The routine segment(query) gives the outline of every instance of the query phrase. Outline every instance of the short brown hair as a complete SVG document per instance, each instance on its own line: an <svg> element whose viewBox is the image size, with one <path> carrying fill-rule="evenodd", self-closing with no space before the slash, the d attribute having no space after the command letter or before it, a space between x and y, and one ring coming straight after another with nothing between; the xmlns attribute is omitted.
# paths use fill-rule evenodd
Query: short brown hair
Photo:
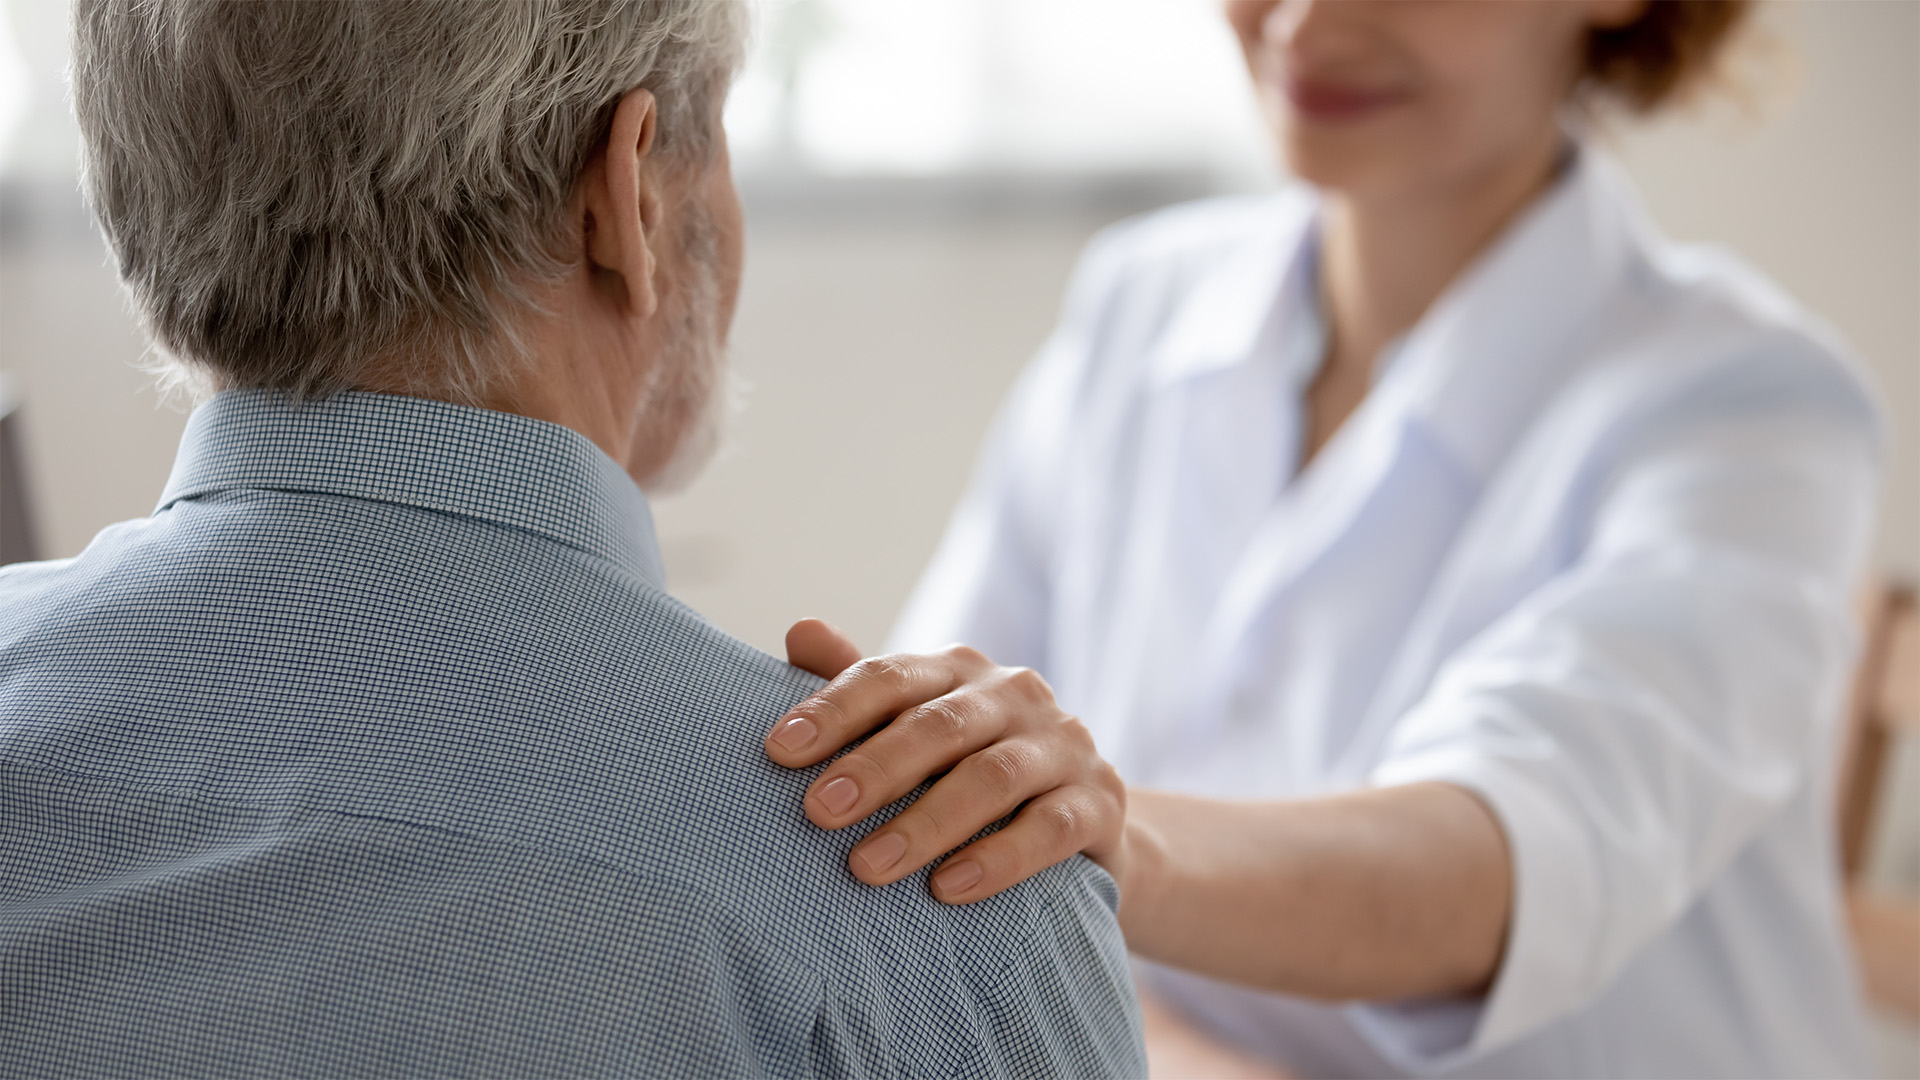
<svg viewBox="0 0 1920 1080"><path fill-rule="evenodd" d="M1644 11L1633 21L1618 27L1595 27L1587 33L1581 89L1591 96L1615 103L1638 115L1649 114L1681 98L1713 74L1726 45L1753 6L1751 0L1648 0Z"/></svg>

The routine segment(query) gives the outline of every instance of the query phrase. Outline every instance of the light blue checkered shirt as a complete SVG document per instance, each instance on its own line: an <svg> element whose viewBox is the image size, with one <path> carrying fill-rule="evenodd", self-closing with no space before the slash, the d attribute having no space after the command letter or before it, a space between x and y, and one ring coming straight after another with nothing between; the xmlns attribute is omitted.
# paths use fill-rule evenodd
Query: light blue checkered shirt
<svg viewBox="0 0 1920 1080"><path fill-rule="evenodd" d="M0 1076L943 1076L1144 1075L1139 1025L1108 876L1077 857L990 901L953 909L930 899L924 873L877 891L853 880L844 861L866 826L829 834L804 821L800 799L814 772L776 768L760 747L774 720L818 681L727 637L665 594L645 500L620 469L577 433L525 417L360 393L297 409L266 393L223 394L196 412L156 515L107 529L76 559L0 569Z"/></svg>

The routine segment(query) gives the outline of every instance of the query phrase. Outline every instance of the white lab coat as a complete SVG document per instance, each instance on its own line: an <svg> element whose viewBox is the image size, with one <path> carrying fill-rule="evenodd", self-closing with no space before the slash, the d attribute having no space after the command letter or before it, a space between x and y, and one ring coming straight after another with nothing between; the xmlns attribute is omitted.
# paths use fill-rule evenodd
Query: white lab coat
<svg viewBox="0 0 1920 1080"><path fill-rule="evenodd" d="M951 529L895 632L895 648L927 648L958 640L1043 673L1130 784L1228 798L1286 798L1413 781L1450 780L1482 795L1504 826L1516 864L1516 904L1502 970L1486 998L1329 1007L1141 965L1149 986L1222 1036L1314 1075L1714 1076L1860 1075L1871 1067L1839 910L1830 808L1840 710L1856 645L1849 599L1871 535L1882 427L1873 395L1826 330L1726 254L1671 245L1647 222L1617 165L1584 148L1557 182L1390 352L1368 398L1317 458L1302 470L1303 394L1321 357L1314 198L1306 189L1178 207L1108 230L1086 253L1057 330L1005 406Z"/></svg>

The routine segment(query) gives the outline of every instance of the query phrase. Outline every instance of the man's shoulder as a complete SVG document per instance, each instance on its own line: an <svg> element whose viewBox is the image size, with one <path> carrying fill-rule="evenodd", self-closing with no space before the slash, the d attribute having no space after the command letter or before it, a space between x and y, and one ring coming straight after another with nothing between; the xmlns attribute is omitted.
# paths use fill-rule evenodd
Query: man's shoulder
<svg viewBox="0 0 1920 1080"><path fill-rule="evenodd" d="M796 807L805 780L767 762L757 736L820 681L732 639L637 575L593 555L522 531L356 500L271 492L178 506L154 518L109 529L76 559L7 570L0 583L9 601L0 615L1 760L226 805L362 815L508 841L582 851L602 860L663 859L690 845L634 824L658 818L670 834L699 833L716 853L739 848L716 839L727 830L764 833L775 788Z"/></svg>
<svg viewBox="0 0 1920 1080"><path fill-rule="evenodd" d="M880 1023L899 1028L887 1039L833 1038L827 1044L867 1055L852 1071L897 1071L1007 1023L986 1019L1046 949L1079 951L1064 984L1118 1016L1128 999L1110 882L1077 859L998 899L956 910L931 899L923 874L878 891L852 878L845 859L874 822L828 833L804 819L801 798L817 770L784 770L767 759L761 741L782 713L820 681L732 638L653 586L590 555L508 531L381 514L337 501L289 498L265 514L237 505L197 510L228 521L151 523L53 572L35 575L33 608L0 620L0 656L18 676L0 684L0 764L27 775L100 788L72 802L72 841L107 813L167 842L142 864L177 867L180 889L213 888L215 875L281 904L302 880L270 866L392 867L396 892L367 910L463 896L484 908L430 921L407 938L476 971L491 963L456 947L503 918L544 957L593 941L678 971L745 1013L794 995L854 1033ZM289 538L322 527L337 540L288 553ZM394 856L419 844L447 846L438 861ZM620 901L575 903L597 890ZM343 918L344 899L318 905ZM380 914L366 930L392 931ZM49 874L86 873L68 862ZM102 864L103 881L126 871Z"/></svg>
<svg viewBox="0 0 1920 1080"><path fill-rule="evenodd" d="M837 831L821 830L803 817L802 796L824 766L789 771L770 762L762 741L785 710L818 686L820 681L738 641L675 600L651 592L633 599L646 608L659 653L679 657L669 673L638 674L636 700L683 695L667 712L679 729L668 738L648 740L645 773L620 786L647 792L631 800L631 814L594 822L599 850L622 850L621 865L698 903L709 922L761 950L753 964L805 975L819 986L821 1023L839 1033L820 1042L821 1053L846 1059L815 1064L828 1073L914 1073L966 1047L992 1047L988 1072L1059 1071L1112 1072L1107 1066L1134 1062L1138 1038L1123 944L1114 918L1120 900L1113 880L1093 863L1077 856L988 901L954 908L932 897L927 869L878 890L857 881L846 868L853 846L922 793L919 789L865 822ZM890 1037L875 1040L859 1030L877 1022L893 1027ZM637 674L650 662L636 652L631 658ZM950 1068L971 1069L963 1055Z"/></svg>

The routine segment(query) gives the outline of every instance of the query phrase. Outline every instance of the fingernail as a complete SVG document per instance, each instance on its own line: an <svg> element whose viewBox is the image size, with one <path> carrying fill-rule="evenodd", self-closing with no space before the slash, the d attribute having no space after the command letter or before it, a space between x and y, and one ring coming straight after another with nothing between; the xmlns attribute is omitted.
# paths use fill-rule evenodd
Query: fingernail
<svg viewBox="0 0 1920 1080"><path fill-rule="evenodd" d="M983 872L978 864L970 861L965 861L944 868L934 877L933 882L941 891L951 895L965 892L981 880Z"/></svg>
<svg viewBox="0 0 1920 1080"><path fill-rule="evenodd" d="M774 739L780 746L790 752L797 752L803 750L813 742L817 735L817 727L806 718L794 718L775 731Z"/></svg>
<svg viewBox="0 0 1920 1080"><path fill-rule="evenodd" d="M872 840L860 849L858 853L869 872L877 874L885 871L897 863L906 850L907 844L904 838L896 833L884 835Z"/></svg>
<svg viewBox="0 0 1920 1080"><path fill-rule="evenodd" d="M843 814L855 804L859 796L857 785L850 779L842 777L829 782L820 792L819 796L822 803L833 814Z"/></svg>

